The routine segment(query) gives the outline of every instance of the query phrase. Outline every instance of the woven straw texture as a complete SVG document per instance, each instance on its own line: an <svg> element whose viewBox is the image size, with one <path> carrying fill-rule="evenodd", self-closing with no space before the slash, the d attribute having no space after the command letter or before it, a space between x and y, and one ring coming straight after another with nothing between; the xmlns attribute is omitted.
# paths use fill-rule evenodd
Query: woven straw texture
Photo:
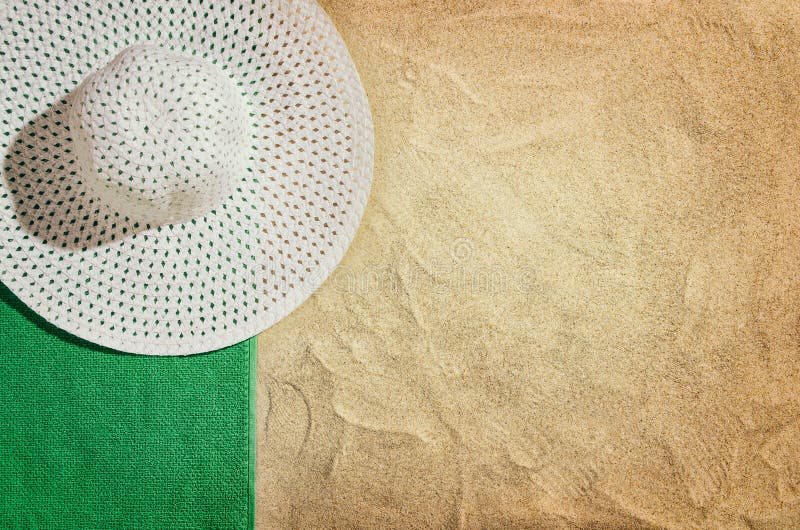
<svg viewBox="0 0 800 530"><path fill-rule="evenodd" d="M219 349L251 337L283 318L312 293L336 266L354 236L370 190L373 146L370 111L358 75L340 36L315 2L205 1L120 2L100 1L37 2L0 0L0 151L3 155L0 185L0 278L17 296L48 321L77 336L111 348L140 354L182 355Z"/></svg>

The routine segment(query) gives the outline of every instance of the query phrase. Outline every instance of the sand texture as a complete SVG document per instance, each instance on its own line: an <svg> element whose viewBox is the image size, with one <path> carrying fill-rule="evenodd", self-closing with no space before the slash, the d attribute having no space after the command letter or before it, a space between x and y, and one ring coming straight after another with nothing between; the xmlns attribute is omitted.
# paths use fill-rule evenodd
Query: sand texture
<svg viewBox="0 0 800 530"><path fill-rule="evenodd" d="M374 186L361 229L340 267L302 307L259 337L257 523L258 528L660 528L766 529L800 528L800 224L798 214L800 151L800 11L796 2L568 2L323 0L350 49L369 96L375 125L376 150Z"/></svg>

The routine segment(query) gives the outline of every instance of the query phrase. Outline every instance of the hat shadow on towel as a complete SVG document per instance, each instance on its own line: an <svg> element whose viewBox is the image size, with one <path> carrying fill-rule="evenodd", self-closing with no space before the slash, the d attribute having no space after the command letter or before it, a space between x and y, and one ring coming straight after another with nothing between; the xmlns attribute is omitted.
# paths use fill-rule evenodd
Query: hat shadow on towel
<svg viewBox="0 0 800 530"><path fill-rule="evenodd" d="M2 163L5 185L13 206L19 227L30 235L54 247L76 251L84 251L99 247L150 228L147 224L136 222L113 210L90 193L77 172L78 166L68 123L68 97L57 102L28 123L10 143Z"/></svg>
<svg viewBox="0 0 800 530"><path fill-rule="evenodd" d="M96 344L76 336L52 324L23 302L4 284L0 282L0 303L4 303L22 316L44 333L52 336L59 340L87 351L103 354L112 354L126 357L144 363L157 359L161 362L187 362L192 359L200 359L214 352L206 352L189 356L145 356L127 352ZM58 355L68 355L72 353L61 350ZM0 336L10 333L7 329L5 334L0 329ZM4 336L0 343L8 337Z"/></svg>
<svg viewBox="0 0 800 530"><path fill-rule="evenodd" d="M24 317L43 332L78 347L100 353L108 353L135 357L135 355L92 343L57 327L46 320L25 304L14 294L10 290L6 285L0 283L0 302L4 303Z"/></svg>

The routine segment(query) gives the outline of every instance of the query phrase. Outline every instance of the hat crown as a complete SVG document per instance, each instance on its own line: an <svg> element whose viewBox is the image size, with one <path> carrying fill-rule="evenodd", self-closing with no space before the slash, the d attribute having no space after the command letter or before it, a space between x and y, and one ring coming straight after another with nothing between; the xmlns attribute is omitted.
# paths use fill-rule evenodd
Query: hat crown
<svg viewBox="0 0 800 530"><path fill-rule="evenodd" d="M95 195L129 218L153 225L183 221L203 215L218 206L229 194L236 181L242 179L247 170L248 116L244 99L233 80L214 64L192 56L186 56L154 45L142 44L125 48L105 67L89 76L73 94L69 119L82 179Z"/></svg>

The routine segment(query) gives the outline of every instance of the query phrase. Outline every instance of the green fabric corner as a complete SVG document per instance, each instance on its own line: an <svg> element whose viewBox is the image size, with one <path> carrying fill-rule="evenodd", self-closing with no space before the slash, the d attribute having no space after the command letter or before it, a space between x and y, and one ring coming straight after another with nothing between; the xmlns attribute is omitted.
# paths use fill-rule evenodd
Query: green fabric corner
<svg viewBox="0 0 800 530"><path fill-rule="evenodd" d="M125 354L90 344L56 328L31 311L4 286L0 284L0 528L192 528L252 528L254 523L256 338L209 354L181 357L152 357Z"/></svg>

